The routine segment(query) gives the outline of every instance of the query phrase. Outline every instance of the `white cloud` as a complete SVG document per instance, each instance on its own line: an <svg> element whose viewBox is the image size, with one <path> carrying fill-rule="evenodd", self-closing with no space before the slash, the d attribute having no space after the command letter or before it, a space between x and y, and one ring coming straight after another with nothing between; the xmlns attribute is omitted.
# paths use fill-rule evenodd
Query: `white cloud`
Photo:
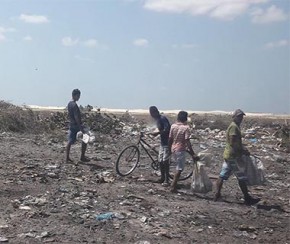
<svg viewBox="0 0 290 244"><path fill-rule="evenodd" d="M280 41L266 43L264 46L266 49L270 49L282 47L290 46L290 40L282 39L284 40L278 40Z"/></svg>
<svg viewBox="0 0 290 244"><path fill-rule="evenodd" d="M149 43L147 39L139 38L141 39L137 39L133 41L133 45L140 47L144 47L148 46Z"/></svg>
<svg viewBox="0 0 290 244"><path fill-rule="evenodd" d="M0 26L0 31L1 33L8 32L14 32L17 31L13 28L5 28Z"/></svg>
<svg viewBox="0 0 290 244"><path fill-rule="evenodd" d="M3 41L4 41L8 38L6 38L6 34L5 33L9 32L13 32L17 31L13 28L5 28L0 26L0 42Z"/></svg>
<svg viewBox="0 0 290 244"><path fill-rule="evenodd" d="M255 23L260 24L264 24L274 22L278 22L287 20L288 17L286 13L281 9L280 9L274 5L273 5L268 8L269 9L264 10L260 8L256 9L253 10L251 14L252 18L252 22Z"/></svg>
<svg viewBox="0 0 290 244"><path fill-rule="evenodd" d="M24 37L23 40L29 42L33 40L31 36L28 35Z"/></svg>
<svg viewBox="0 0 290 244"><path fill-rule="evenodd" d="M91 48L95 48L101 50L107 50L110 48L107 45L103 44L101 44L98 40L94 39L89 39L85 41L84 40L83 45L86 47Z"/></svg>
<svg viewBox="0 0 290 244"><path fill-rule="evenodd" d="M79 40L77 39L73 39L70 37L66 37L62 38L62 45L70 47L68 46L74 46L78 44Z"/></svg>
<svg viewBox="0 0 290 244"><path fill-rule="evenodd" d="M21 14L19 18L21 20L27 23L40 24L44 23L48 23L49 21L49 20L46 16L40 15L33 15Z"/></svg>
<svg viewBox="0 0 290 244"><path fill-rule="evenodd" d="M177 13L181 14L182 13L188 13L194 16L201 15L207 15L214 18L225 20L230 20L243 14L253 5L260 4L268 2L268 0L145 0L144 4L144 8L154 11L160 12Z"/></svg>
<svg viewBox="0 0 290 244"><path fill-rule="evenodd" d="M95 39L89 39L85 41L84 44L86 47L95 48L97 47L98 43L99 42Z"/></svg>

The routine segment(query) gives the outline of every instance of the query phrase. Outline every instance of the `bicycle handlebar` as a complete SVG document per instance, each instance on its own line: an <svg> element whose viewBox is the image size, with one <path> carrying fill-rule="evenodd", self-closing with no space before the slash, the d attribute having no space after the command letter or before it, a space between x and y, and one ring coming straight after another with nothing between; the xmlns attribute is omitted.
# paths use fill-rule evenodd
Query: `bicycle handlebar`
<svg viewBox="0 0 290 244"><path fill-rule="evenodd" d="M155 138L150 135L150 134L143 132L145 131L141 131L140 134L140 138L144 138L145 136L151 138L149 139L153 139Z"/></svg>

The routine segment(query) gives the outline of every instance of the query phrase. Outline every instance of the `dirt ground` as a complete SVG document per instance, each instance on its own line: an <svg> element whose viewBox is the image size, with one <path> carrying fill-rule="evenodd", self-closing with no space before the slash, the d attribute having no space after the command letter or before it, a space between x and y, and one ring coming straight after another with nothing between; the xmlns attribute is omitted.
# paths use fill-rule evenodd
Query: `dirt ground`
<svg viewBox="0 0 290 244"><path fill-rule="evenodd" d="M71 156L76 163L65 164L64 159L66 140L66 129L40 134L3 132L0 135L0 151L1 157L0 176L0 242L21 243L127 243L145 244L166 243L290 243L289 216L290 159L288 151L279 147L280 140L276 135L276 125L283 122L274 120L266 126L255 119L250 119L245 129L254 128L255 134L249 132L244 140L250 151L260 157L265 167L267 181L265 185L249 187L251 194L262 199L257 206L245 206L235 177L226 182L222 192L222 201L212 202L213 192L204 194L191 192L191 179L181 182L178 194L169 193L169 189L153 182L159 178L150 167L150 162L143 152L139 167L128 177L116 176L114 164L118 155L124 147L133 143L137 138L136 132L132 133L131 126L124 127L122 133L96 133L96 142L88 146L87 156L91 158L91 163L78 163L80 155L80 141L72 147ZM212 156L211 164L205 169L214 182L220 170L224 145L224 129L205 128L201 122L208 118L200 117L195 121L196 126L193 130L194 138L192 142L197 152L208 149ZM95 217L104 213L114 213L114 218L101 220ZM136 117L135 122L143 120L145 127L149 120L144 122L144 116Z"/></svg>

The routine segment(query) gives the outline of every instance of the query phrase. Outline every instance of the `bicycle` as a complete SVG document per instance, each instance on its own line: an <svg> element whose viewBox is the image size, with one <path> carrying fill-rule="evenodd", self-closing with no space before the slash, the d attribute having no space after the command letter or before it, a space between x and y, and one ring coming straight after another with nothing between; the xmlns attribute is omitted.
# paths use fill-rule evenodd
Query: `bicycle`
<svg viewBox="0 0 290 244"><path fill-rule="evenodd" d="M159 170L159 164L157 158L159 153L155 149L146 142L144 138L145 136L144 132L140 132L138 143L128 146L122 150L118 157L115 165L117 174L123 177L130 174L136 169L140 162L140 148L143 149L151 160L151 168L155 170ZM185 180L191 177L193 173L193 166L195 161L192 155L186 150L185 159L185 165L180 177L179 181ZM176 161L171 156L169 159L170 169L170 174L169 176L172 180L176 165ZM149 149L156 155L153 156L150 154Z"/></svg>

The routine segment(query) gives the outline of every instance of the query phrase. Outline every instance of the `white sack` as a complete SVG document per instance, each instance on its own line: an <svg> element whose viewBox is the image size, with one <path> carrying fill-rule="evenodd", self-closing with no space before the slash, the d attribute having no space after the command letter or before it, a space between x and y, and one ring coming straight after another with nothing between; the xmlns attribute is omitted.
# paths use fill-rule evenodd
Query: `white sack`
<svg viewBox="0 0 290 244"><path fill-rule="evenodd" d="M245 154L242 158L244 163L245 171L245 173L248 179L248 185L252 186L255 185L263 185L265 182L266 181L265 176L263 162L262 164L261 160L256 157L252 156L245 156Z"/></svg>
<svg viewBox="0 0 290 244"><path fill-rule="evenodd" d="M206 193L210 191L212 191L212 183L208 176L207 175L204 168L205 165L203 163L197 162L195 165L194 175L193 176L192 188L193 192Z"/></svg>
<svg viewBox="0 0 290 244"><path fill-rule="evenodd" d="M204 164L205 164L206 167L209 167L211 163L213 158L211 153L208 152L208 150L204 150L198 153L198 157L200 158L199 162L200 162Z"/></svg>

